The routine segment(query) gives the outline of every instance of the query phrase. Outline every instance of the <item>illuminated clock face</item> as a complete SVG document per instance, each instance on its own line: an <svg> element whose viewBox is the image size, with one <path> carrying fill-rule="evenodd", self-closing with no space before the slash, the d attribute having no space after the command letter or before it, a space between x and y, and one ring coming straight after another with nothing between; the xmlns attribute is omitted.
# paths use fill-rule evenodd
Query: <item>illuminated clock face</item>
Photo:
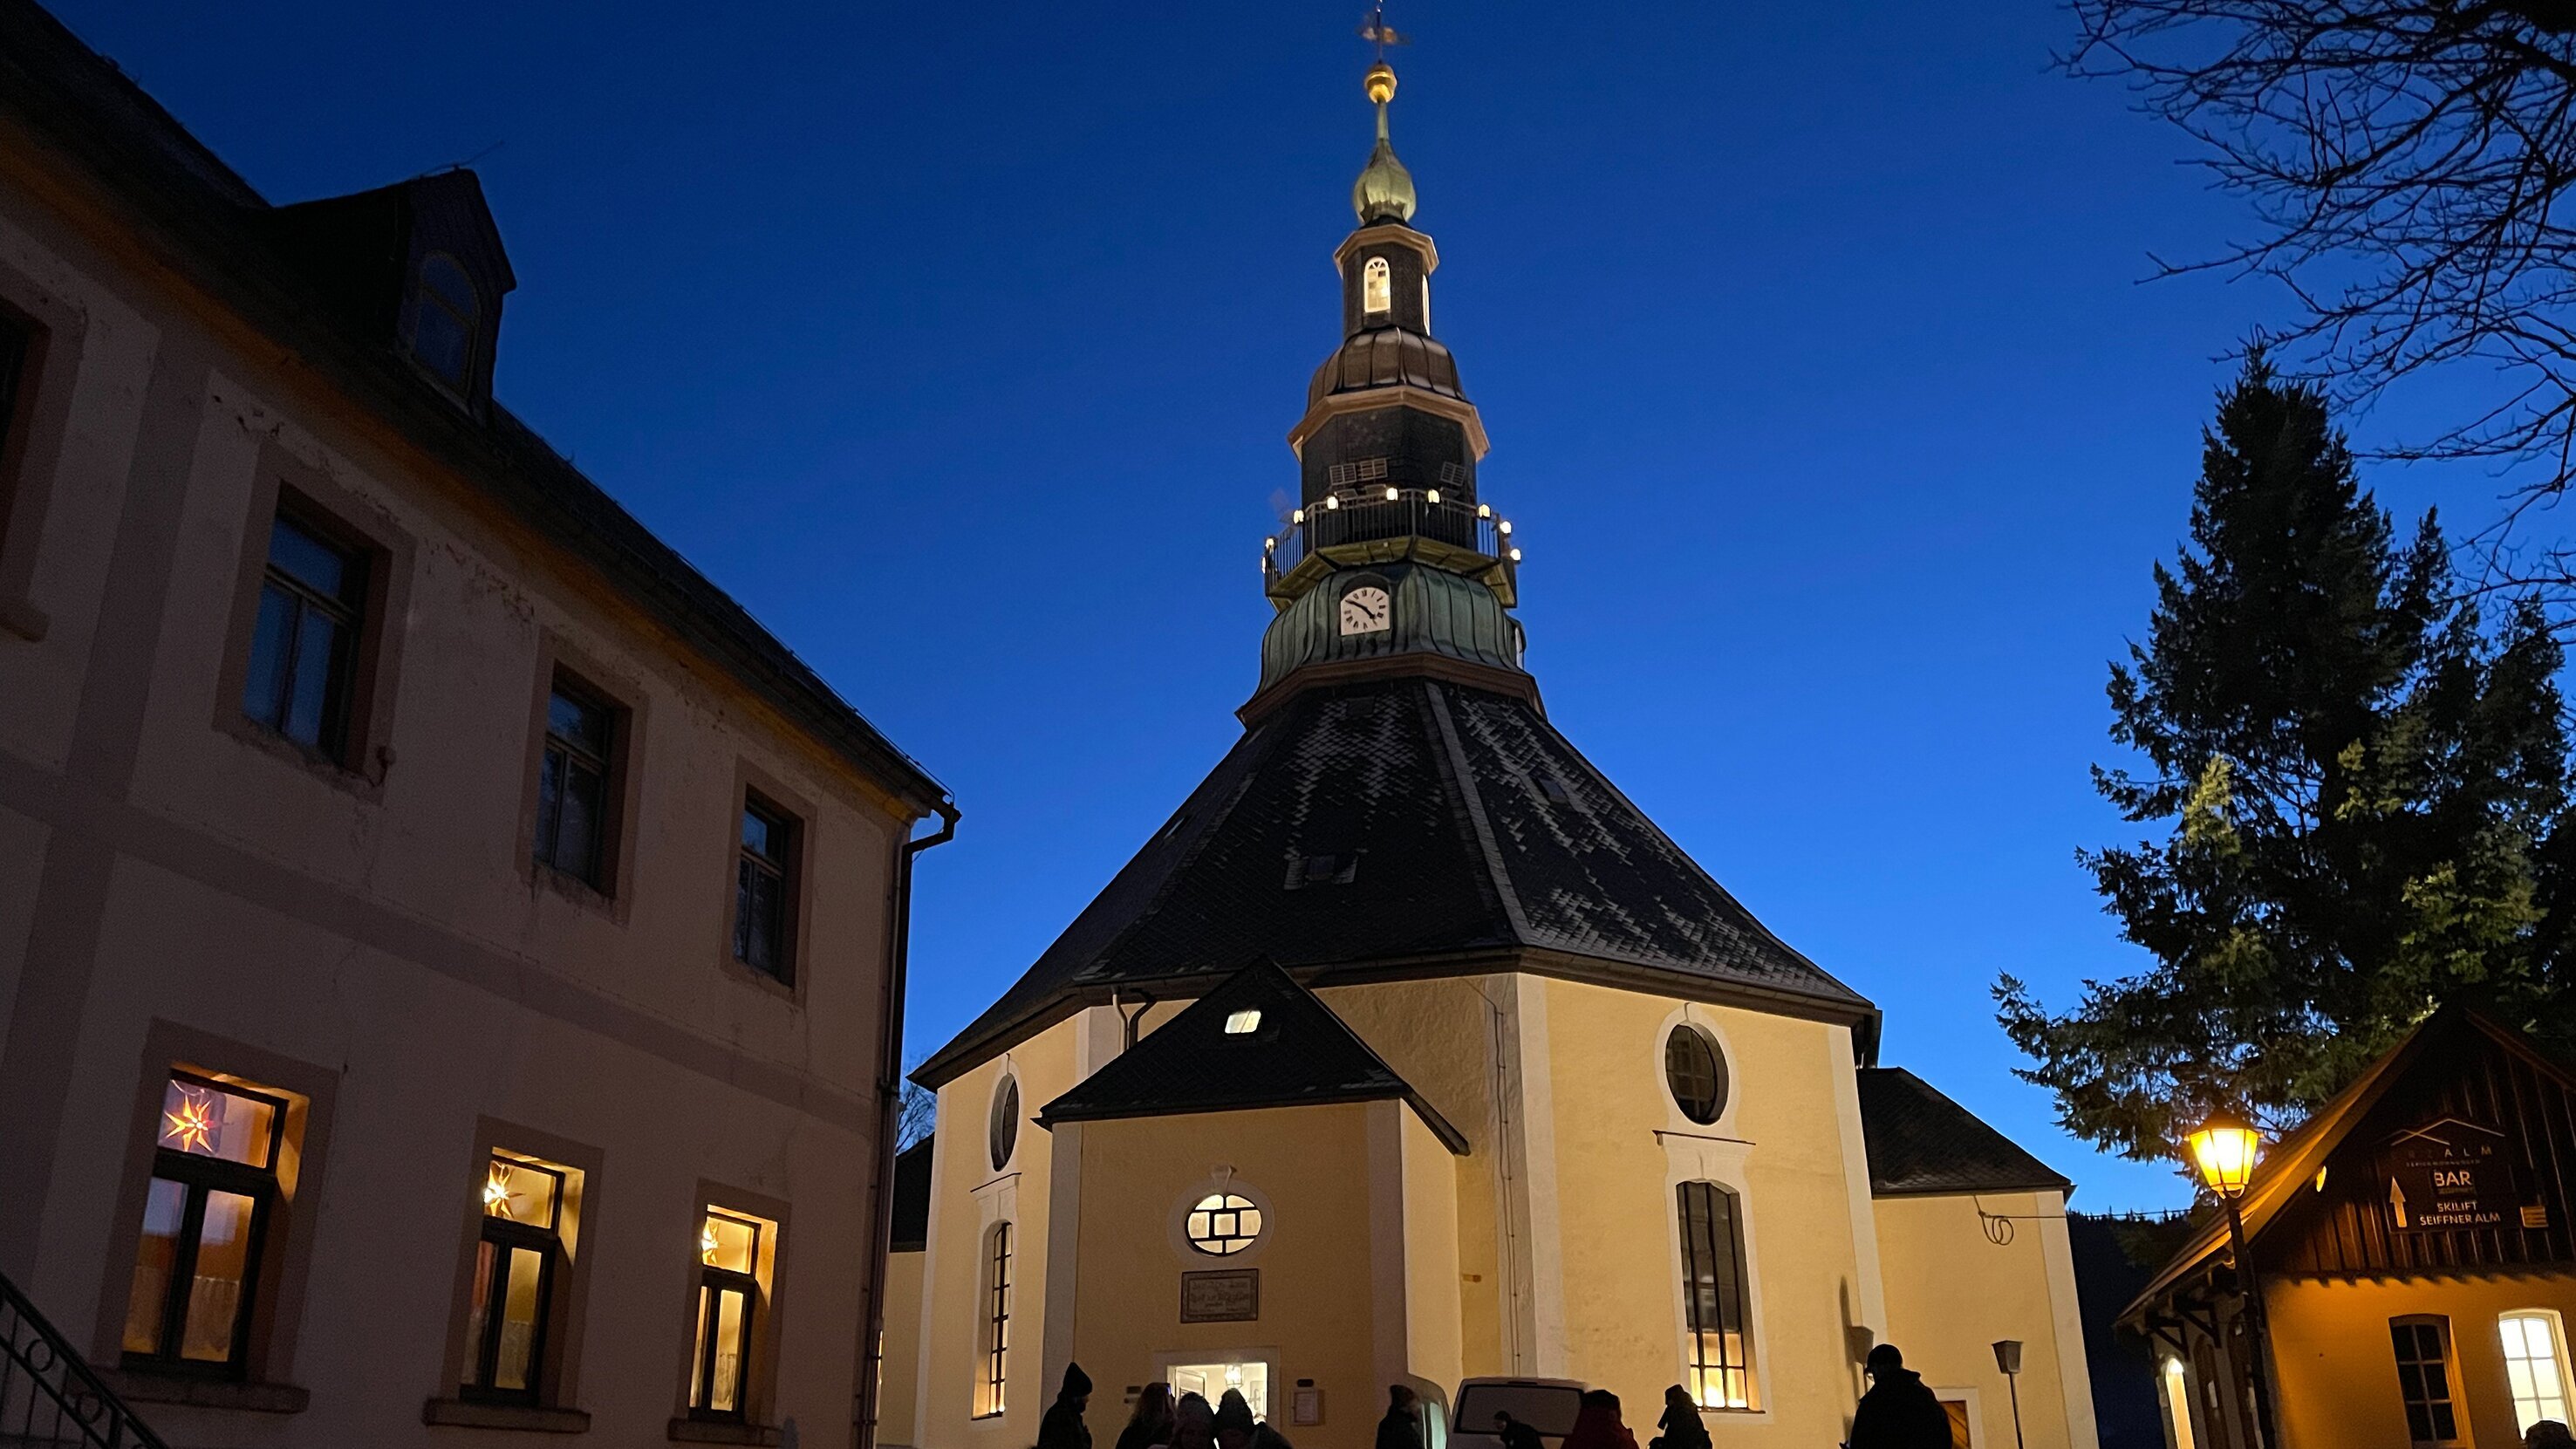
<svg viewBox="0 0 2576 1449"><path fill-rule="evenodd" d="M1389 595L1385 589L1370 584L1350 589L1340 599L1340 633L1344 636L1385 631L1390 627L1391 609Z"/></svg>

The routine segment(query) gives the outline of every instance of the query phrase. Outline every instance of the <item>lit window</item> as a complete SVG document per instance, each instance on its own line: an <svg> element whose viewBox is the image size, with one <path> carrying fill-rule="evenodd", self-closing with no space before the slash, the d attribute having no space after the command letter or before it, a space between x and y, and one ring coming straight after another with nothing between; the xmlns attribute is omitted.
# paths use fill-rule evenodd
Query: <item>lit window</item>
<svg viewBox="0 0 2576 1449"><path fill-rule="evenodd" d="M1684 1268L1686 1351L1690 1393L1702 1409L1741 1410L1753 1408L1749 1356L1748 1299L1742 1237L1740 1200L1734 1191L1714 1183L1697 1181L1677 1185L1678 1213Z"/></svg>
<svg viewBox="0 0 2576 1449"><path fill-rule="evenodd" d="M1372 316L1386 314L1391 308L1391 275L1388 261L1382 257L1373 257L1365 263L1363 274L1363 312Z"/></svg>
<svg viewBox="0 0 2576 1449"><path fill-rule="evenodd" d="M1258 1030L1263 1015L1259 1009L1248 1009L1231 1013L1226 1019L1223 1030L1227 1034L1250 1034Z"/></svg>
<svg viewBox="0 0 2576 1449"><path fill-rule="evenodd" d="M1677 1105L1690 1120L1703 1125L1716 1123L1724 1109L1728 1084L1724 1061L1709 1038L1694 1026L1685 1024L1674 1027L1666 1040L1666 1066L1668 1086Z"/></svg>
<svg viewBox="0 0 2576 1449"><path fill-rule="evenodd" d="M1231 1193L1209 1194L1195 1203L1186 1218L1185 1233L1194 1250L1216 1256L1230 1256L1251 1247L1263 1230L1263 1211L1247 1198Z"/></svg>
<svg viewBox="0 0 2576 1449"><path fill-rule="evenodd" d="M2197 1449L2188 1386L2187 1371L2179 1358L2168 1357L2163 1360L2163 1394L2167 1413L2173 1429L2173 1449Z"/></svg>
<svg viewBox="0 0 2576 1449"><path fill-rule="evenodd" d="M540 1402L547 1331L563 1249L565 1217L577 1171L497 1149L487 1162L479 1192L483 1212L467 1319L462 1397L522 1403Z"/></svg>
<svg viewBox="0 0 2576 1449"><path fill-rule="evenodd" d="M474 357L474 341L479 319L479 302L472 282L454 258L442 253L432 253L422 261L413 312L412 349L415 358L453 388L465 388Z"/></svg>
<svg viewBox="0 0 2576 1449"><path fill-rule="evenodd" d="M610 806L615 712L565 679L557 678L548 700L546 735L541 765L535 860L602 892L607 889L607 819Z"/></svg>
<svg viewBox="0 0 2576 1449"><path fill-rule="evenodd" d="M774 1223L744 1214L710 1206L702 1218L697 1245L701 1266L688 1406L692 1418L740 1421L748 1419L749 1375L755 1348L755 1331L769 1251L774 1251Z"/></svg>
<svg viewBox="0 0 2576 1449"><path fill-rule="evenodd" d="M2567 1421L2567 1372L2559 1330L2559 1314L2549 1310L2523 1310L2503 1315L2500 1324L2509 1388L2517 1417L2517 1431L2526 1433L2534 1423L2544 1420Z"/></svg>
<svg viewBox="0 0 2576 1449"><path fill-rule="evenodd" d="M276 1169L289 1105L280 1097L190 1073L173 1072L167 1080L156 1132L155 1164L147 1195L122 1345L128 1366L213 1368L238 1371L245 1360L252 1303L260 1279L263 1236L279 1190Z"/></svg>
<svg viewBox="0 0 2576 1449"><path fill-rule="evenodd" d="M336 546L282 514L273 520L242 704L246 717L334 762L344 757L366 580L364 555Z"/></svg>
<svg viewBox="0 0 2576 1449"><path fill-rule="evenodd" d="M1020 1095L1015 1076L1005 1075L997 1089L992 1105L988 1131L989 1156L993 1170L998 1173L1007 1167L1015 1150L1020 1115Z"/></svg>
<svg viewBox="0 0 2576 1449"><path fill-rule="evenodd" d="M979 1347L982 1360L975 1393L974 1414L977 1418L1000 1416L1004 1411L1011 1297L1012 1251L1012 1225L1006 1221L995 1224L987 1235L983 1277L985 1311L979 1333Z"/></svg>

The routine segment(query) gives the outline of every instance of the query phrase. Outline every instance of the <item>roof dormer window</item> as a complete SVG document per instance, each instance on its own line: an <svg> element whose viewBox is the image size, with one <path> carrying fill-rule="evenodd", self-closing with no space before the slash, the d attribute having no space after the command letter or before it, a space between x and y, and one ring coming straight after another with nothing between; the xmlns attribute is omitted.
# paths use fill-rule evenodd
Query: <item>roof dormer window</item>
<svg viewBox="0 0 2576 1449"><path fill-rule="evenodd" d="M1372 257L1365 263L1362 280L1364 313L1371 318L1383 316L1391 310L1392 287L1389 262L1383 257Z"/></svg>
<svg viewBox="0 0 2576 1449"><path fill-rule="evenodd" d="M432 252L422 260L412 304L411 350L415 358L436 377L457 391L466 391L473 366L481 314L478 296L471 279L454 257L442 252Z"/></svg>

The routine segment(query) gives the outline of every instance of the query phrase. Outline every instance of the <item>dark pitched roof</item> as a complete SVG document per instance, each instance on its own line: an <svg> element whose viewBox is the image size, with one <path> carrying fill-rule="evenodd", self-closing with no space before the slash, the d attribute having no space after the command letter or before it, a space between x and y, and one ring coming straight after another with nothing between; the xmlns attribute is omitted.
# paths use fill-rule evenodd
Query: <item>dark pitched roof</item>
<svg viewBox="0 0 2576 1449"><path fill-rule="evenodd" d="M623 597L659 621L813 737L924 813L951 809L945 788L878 731L780 641L521 422L495 404L484 419L468 415L394 352L390 339L357 332L314 275L280 245L279 212L112 64L30 0L0 0L0 115L25 126L57 159L79 169L152 243L157 257L228 305L393 428L500 501L526 526L598 571Z"/></svg>
<svg viewBox="0 0 2576 1449"><path fill-rule="evenodd" d="M1263 960L1232 975L1072 1089L1047 1104L1036 1119L1050 1128L1061 1122L1396 1099L1406 1101L1455 1153L1467 1151L1467 1140L1324 1003L1274 964ZM1250 1030L1227 1030L1248 1013Z"/></svg>
<svg viewBox="0 0 2576 1449"><path fill-rule="evenodd" d="M1259 717L1170 820L995 1005L925 1063L918 1076L934 1086L1077 1006L1121 988L1188 994L1247 959L1268 958L1302 976L1522 968L1874 1025L1874 1007L1769 932L1573 748L1528 701L1438 678L1404 675L1308 689Z"/></svg>
<svg viewBox="0 0 2576 1449"><path fill-rule="evenodd" d="M2074 1184L1911 1072L1899 1067L1866 1067L1858 1072L1858 1093L1873 1195L1882 1196L1941 1195L2017 1191L2071 1191Z"/></svg>
<svg viewBox="0 0 2576 1449"><path fill-rule="evenodd" d="M925 1250L931 1196L935 1133L898 1153L895 1163L889 1245L894 1252Z"/></svg>

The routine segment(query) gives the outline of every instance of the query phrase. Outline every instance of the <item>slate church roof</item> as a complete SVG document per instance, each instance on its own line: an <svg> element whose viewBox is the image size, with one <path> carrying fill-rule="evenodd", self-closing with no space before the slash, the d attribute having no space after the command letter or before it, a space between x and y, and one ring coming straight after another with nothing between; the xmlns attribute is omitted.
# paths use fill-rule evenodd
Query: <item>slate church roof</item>
<svg viewBox="0 0 2576 1449"><path fill-rule="evenodd" d="M2073 1192L2073 1183L1907 1069L1866 1066L1858 1071L1857 1084L1872 1191L1875 1196L1906 1196L2025 1191Z"/></svg>
<svg viewBox="0 0 2576 1449"><path fill-rule="evenodd" d="M1274 964L1260 961L1227 978L1163 1025L1043 1108L1036 1119L1049 1129L1062 1122L1398 1099L1407 1102L1454 1153L1465 1154L1468 1140L1321 1001Z"/></svg>
<svg viewBox="0 0 2576 1449"><path fill-rule="evenodd" d="M1249 960L1266 958L1310 981L1519 969L1852 1023L1868 1040L1876 1008L1770 933L1571 746L1528 701L1420 673L1308 688L1259 718L1175 814L997 1003L924 1064L917 1077L934 1086L1019 1038L1117 990L1189 996Z"/></svg>

